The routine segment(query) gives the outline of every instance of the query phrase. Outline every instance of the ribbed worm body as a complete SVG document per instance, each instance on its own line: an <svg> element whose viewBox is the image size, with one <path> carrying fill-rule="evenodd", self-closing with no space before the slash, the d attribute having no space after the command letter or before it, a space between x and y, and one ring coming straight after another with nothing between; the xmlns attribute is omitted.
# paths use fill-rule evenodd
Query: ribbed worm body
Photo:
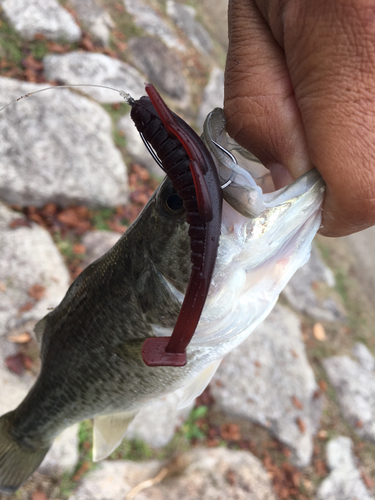
<svg viewBox="0 0 375 500"><path fill-rule="evenodd" d="M147 84L146 89L150 97L144 97L132 103L131 116L138 130L155 150L178 196L183 202L190 228L192 270L186 294L172 336L147 339L142 352L146 364L153 366L167 365L182 366L187 362L185 350L195 332L206 299L214 268L220 236L222 204L222 194L215 165L204 143L194 131L180 118L169 110L153 86Z"/></svg>

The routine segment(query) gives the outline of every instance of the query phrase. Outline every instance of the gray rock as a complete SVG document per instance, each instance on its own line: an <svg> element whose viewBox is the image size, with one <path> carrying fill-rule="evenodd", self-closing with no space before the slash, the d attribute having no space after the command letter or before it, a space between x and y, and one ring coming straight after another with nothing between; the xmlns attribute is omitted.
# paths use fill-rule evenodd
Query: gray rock
<svg viewBox="0 0 375 500"><path fill-rule="evenodd" d="M54 54L46 56L43 60L45 76L49 80L56 80L64 84L70 85L87 83L97 85L103 85L127 92L137 99L145 93L143 84L144 78L135 68L121 61L102 54L85 52L72 52L59 55ZM79 90L101 103L108 103L125 102L120 93L107 89L91 87L81 87Z"/></svg>
<svg viewBox="0 0 375 500"><path fill-rule="evenodd" d="M154 478L165 465L173 473L161 482L141 491L137 495L137 500L186 500L196 498L203 500L231 499L238 500L276 500L267 474L260 461L248 452L219 449L194 449L178 457L173 464L164 464L155 461L139 463L125 461L103 462L99 468L86 476L70 500L103 500L113 498L124 498L130 489L144 481Z"/></svg>
<svg viewBox="0 0 375 500"><path fill-rule="evenodd" d="M336 391L336 395L344 416L347 421L353 426L358 435L375 443L375 374L354 361L347 356L335 356L323 360L323 364L330 380Z"/></svg>
<svg viewBox="0 0 375 500"><path fill-rule="evenodd" d="M0 280L2 287L0 305L0 337L8 335L12 329L17 328L28 322L35 322L47 314L49 308L54 307L61 301L67 290L70 279L62 258L48 232L33 222L32 227L18 227L13 229L8 226L12 220L22 218L20 214L9 210L4 205L0 204ZM38 302L28 294L30 288L35 285L45 286L45 295ZM21 308L27 303L31 303L32 309L22 312Z"/></svg>
<svg viewBox="0 0 375 500"><path fill-rule="evenodd" d="M126 202L128 193L126 168L119 151L115 146L112 137L112 123L108 114L97 104L86 98L64 89L49 91L26 99L3 110L0 116L0 134L2 138L0 145L0 198L9 203L42 206L49 201L60 205L85 204L92 206L112 206ZM0 77L0 106L22 95L45 87L45 85L36 85Z"/></svg>
<svg viewBox="0 0 375 500"><path fill-rule="evenodd" d="M312 437L316 433L322 409L321 397L316 397L317 386L313 372L308 362L301 336L299 321L296 316L283 307L276 306L269 316L244 342L225 357L211 384L211 392L219 408L230 415L251 420L265 427L282 442L290 448L293 454L293 462L298 466L306 466L310 463L313 449Z"/></svg>
<svg viewBox="0 0 375 500"><path fill-rule="evenodd" d="M207 85L204 90L201 104L199 109L197 121L197 125L201 130L202 128L207 115L216 107L222 107L224 99L224 72L216 67L212 69L209 81Z"/></svg>
<svg viewBox="0 0 375 500"><path fill-rule="evenodd" d="M179 410L177 408L183 389L181 389L150 405L138 413L128 429L125 436L128 439L137 438L141 439L154 448L160 448L166 445L173 437L176 431L185 421L194 405L194 400L189 406Z"/></svg>
<svg viewBox="0 0 375 500"><path fill-rule="evenodd" d="M202 25L195 19L196 15L196 11L193 7L174 2L173 0L167 0L167 13L173 20L186 34L196 49L203 54L209 55L213 49L213 43L208 33Z"/></svg>
<svg viewBox="0 0 375 500"><path fill-rule="evenodd" d="M107 251L111 249L121 236L119 233L108 231L90 231L85 233L82 239L82 242L86 248L86 254L85 258L82 262L82 267L86 267L106 253Z"/></svg>
<svg viewBox="0 0 375 500"><path fill-rule="evenodd" d="M183 74L183 69L181 59L171 50L166 47L160 40L150 37L132 38L128 44L134 63L140 71L147 75L148 81L152 83L161 91L171 98L178 100L179 107L184 108L190 103L188 84Z"/></svg>
<svg viewBox="0 0 375 500"><path fill-rule="evenodd" d="M179 40L177 35L171 30L167 24L157 13L154 9L144 3L140 0L124 0L124 5L128 13L134 17L134 23L139 27L145 31L148 35L155 36L161 39L169 48L176 49L182 52L186 50L184 46Z"/></svg>
<svg viewBox="0 0 375 500"><path fill-rule="evenodd" d="M114 24L108 12L98 5L95 0L70 0L71 5L73 6L83 26L98 40L105 46L109 43L110 30L114 28Z"/></svg>
<svg viewBox="0 0 375 500"><path fill-rule="evenodd" d="M152 157L146 148L129 114L122 117L118 122L118 129L123 132L126 142L126 148L128 153L134 162L138 163L145 167L151 173L160 178L164 176L164 173Z"/></svg>
<svg viewBox="0 0 375 500"><path fill-rule="evenodd" d="M317 500L374 500L374 497L369 494L361 477L360 472L356 466L355 462L355 458L352 453L352 442L349 437L340 436L328 442L327 449L327 463L331 472L329 476L323 481L318 490L317 496Z"/></svg>
<svg viewBox="0 0 375 500"><path fill-rule="evenodd" d="M325 264L322 260L317 250L313 246L310 260L295 273L284 290L283 294L295 310L307 314L316 320L331 321L344 320L345 316L340 307L333 298L322 300L318 299L313 290L314 283L321 282L332 288L335 284L334 276L332 272Z"/></svg>
<svg viewBox="0 0 375 500"><path fill-rule="evenodd" d="M63 473L67 473L71 474L74 470L78 462L79 456L79 452L78 448L79 442L79 438L78 434L79 428L79 424L76 424L66 429L55 439L51 448L45 457L38 469L38 472L45 474L56 476L62 475Z"/></svg>
<svg viewBox="0 0 375 500"><path fill-rule="evenodd" d="M359 343L355 343L352 350L353 354L357 359L361 366L366 370L372 373L375 369L375 359L371 353L366 346L362 343L357 342Z"/></svg>
<svg viewBox="0 0 375 500"><path fill-rule="evenodd" d="M61 6L57 0L1 0L0 3L4 15L24 40L32 40L36 34L43 34L47 39L56 40L64 40L70 42L75 42L81 39L81 30L70 13Z"/></svg>

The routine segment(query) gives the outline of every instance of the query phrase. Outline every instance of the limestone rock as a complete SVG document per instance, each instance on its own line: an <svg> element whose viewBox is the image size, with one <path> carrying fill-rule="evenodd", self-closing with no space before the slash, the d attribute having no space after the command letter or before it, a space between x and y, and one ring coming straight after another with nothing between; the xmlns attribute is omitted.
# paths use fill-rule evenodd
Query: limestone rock
<svg viewBox="0 0 375 500"><path fill-rule="evenodd" d="M150 172L160 178L164 177L164 173L152 157L146 148L129 114L127 114L118 121L118 129L123 132L126 142L126 149L133 161L145 167Z"/></svg>
<svg viewBox="0 0 375 500"><path fill-rule="evenodd" d="M358 435L375 443L375 373L365 368L347 356L333 356L322 361L330 381L336 390L336 395L344 416L347 421L353 426Z"/></svg>
<svg viewBox="0 0 375 500"><path fill-rule="evenodd" d="M183 69L181 59L171 50L166 47L160 40L150 37L132 38L128 44L134 63L140 71L144 73L147 77L147 81L155 85L158 90L164 93L171 98L178 100L179 107L184 108L190 103L188 85L186 79L183 74Z"/></svg>
<svg viewBox="0 0 375 500"><path fill-rule="evenodd" d="M103 500L111 498L124 498L130 489L142 482L156 476L164 466L172 468L179 473L167 477L160 483L145 489L137 494L137 500L176 500L190 500L194 498L205 500L231 499L236 500L276 500L267 474L260 461L248 452L223 449L201 449L197 448L179 456L173 464L165 464L155 461L139 463L128 461L107 461L100 464L98 469L88 474L84 479L70 500Z"/></svg>
<svg viewBox="0 0 375 500"><path fill-rule="evenodd" d="M0 292L0 337L8 335L12 329L31 321L35 322L48 313L48 309L57 305L61 301L67 290L69 283L69 275L62 258L51 237L47 231L34 223L29 227L21 227L11 228L8 224L17 219L24 219L17 213L10 210L0 203L0 281L3 285ZM31 288L37 284L46 289L42 292L42 296L39 301L32 297ZM25 307L28 303L30 307Z"/></svg>
<svg viewBox="0 0 375 500"><path fill-rule="evenodd" d="M188 406L178 411L177 407L184 389L181 389L168 395L162 399L146 407L138 413L126 432L125 438L129 439L136 438L140 438L154 448L160 448L166 445L173 437L176 431L185 421L194 405L194 401Z"/></svg>
<svg viewBox="0 0 375 500"><path fill-rule="evenodd" d="M354 356L356 357L360 365L367 371L372 372L375 370L375 358L364 344L359 342L354 344L352 351Z"/></svg>
<svg viewBox="0 0 375 500"><path fill-rule="evenodd" d="M93 0L70 0L70 2L74 8L83 26L98 40L105 46L109 43L110 30L114 28L114 24L108 12L107 12Z"/></svg>
<svg viewBox="0 0 375 500"><path fill-rule="evenodd" d="M172 31L164 20L159 16L157 12L145 3L140 0L124 0L124 5L128 13L134 17L134 23L149 35L158 37L170 48L176 49L182 52L186 50L183 44L179 40L176 34Z"/></svg>
<svg viewBox="0 0 375 500"><path fill-rule="evenodd" d="M54 54L46 56L43 60L45 76L49 80L56 80L64 84L86 84L105 85L131 94L133 98L137 99L145 94L143 83L145 78L134 68L128 64L103 54L84 52L72 52L59 55ZM80 87L80 91L90 96L98 102L109 103L124 102L124 98L119 93L107 89L91 87Z"/></svg>
<svg viewBox="0 0 375 500"><path fill-rule="evenodd" d="M66 429L55 439L51 448L45 457L38 469L38 472L55 476L61 475L65 472L71 474L74 470L77 464L79 457L79 452L78 448L79 442L78 432L79 430L79 424L76 424Z"/></svg>
<svg viewBox="0 0 375 500"><path fill-rule="evenodd" d="M340 436L328 442L327 449L327 463L331 473L322 483L318 489L317 500L374 500L374 497L369 494L361 477L361 473L356 466L355 459L352 453L352 442L349 437Z"/></svg>
<svg viewBox="0 0 375 500"><path fill-rule="evenodd" d="M0 3L4 15L24 40L32 40L36 34L43 34L47 39L56 40L64 40L70 42L75 42L81 39L81 30L70 13L61 6L57 0L1 0Z"/></svg>
<svg viewBox="0 0 375 500"><path fill-rule="evenodd" d="M209 81L207 85L204 90L201 104L199 110L197 121L197 124L200 129L202 129L205 120L208 113L212 111L215 107L223 107L224 95L224 72L216 66L212 71L210 77Z"/></svg>
<svg viewBox="0 0 375 500"><path fill-rule="evenodd" d="M82 263L82 265L84 268L99 258L112 248L121 236L119 233L108 231L90 231L85 233L82 239L82 243L86 248L86 256Z"/></svg>
<svg viewBox="0 0 375 500"><path fill-rule="evenodd" d="M108 114L97 104L86 98L64 89L49 91L30 97L8 107L0 115L0 134L2 138L0 145L0 198L9 203L42 206L50 201L60 205L83 204L94 206L113 206L126 202L128 193L126 168L119 151L115 146L112 137L112 123ZM45 87L45 85L36 85L0 77L0 106L22 95Z"/></svg>
<svg viewBox="0 0 375 500"><path fill-rule="evenodd" d="M167 0L167 13L174 21L186 34L197 50L202 53L208 55L213 51L213 43L208 33L202 25L195 19L196 15L196 12L194 8L190 6L175 2L172 0Z"/></svg>
<svg viewBox="0 0 375 500"><path fill-rule="evenodd" d="M306 314L317 320L330 321L345 320L345 315L333 298L322 300L318 299L313 290L314 283L322 282L333 289L335 282L333 273L325 264L322 260L317 250L313 246L310 260L296 272L284 289L283 294L295 310Z"/></svg>
<svg viewBox="0 0 375 500"><path fill-rule="evenodd" d="M322 406L321 398L316 397L317 386L313 372L308 362L301 336L299 321L296 316L283 307L276 306L269 316L244 342L225 357L211 384L211 392L219 408L229 415L247 419L266 427L278 439L289 447L293 454L293 462L298 466L307 466L310 462L313 449L312 437L317 432Z"/></svg>

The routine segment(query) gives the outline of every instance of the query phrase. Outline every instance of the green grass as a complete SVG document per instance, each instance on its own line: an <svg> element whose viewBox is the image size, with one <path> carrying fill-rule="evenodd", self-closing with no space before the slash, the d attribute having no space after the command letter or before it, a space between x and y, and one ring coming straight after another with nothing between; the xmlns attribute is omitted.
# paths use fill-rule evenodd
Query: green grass
<svg viewBox="0 0 375 500"><path fill-rule="evenodd" d="M195 408L194 407L185 423L182 427L182 432L187 440L190 441L194 439L202 439L206 436L207 426L204 422L202 426L201 418L202 419L207 416L208 410L208 406L199 406Z"/></svg>
<svg viewBox="0 0 375 500"><path fill-rule="evenodd" d="M100 230L106 230L106 231L110 230L108 223L114 214L115 213L115 209L111 208L101 208L103 209L93 211L92 219L91 222L95 229Z"/></svg>

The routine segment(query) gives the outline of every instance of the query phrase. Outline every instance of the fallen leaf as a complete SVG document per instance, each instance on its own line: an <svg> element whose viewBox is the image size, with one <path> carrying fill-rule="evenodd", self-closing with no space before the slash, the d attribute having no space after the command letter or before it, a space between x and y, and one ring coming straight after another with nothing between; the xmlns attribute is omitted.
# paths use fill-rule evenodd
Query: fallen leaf
<svg viewBox="0 0 375 500"><path fill-rule="evenodd" d="M318 477L322 477L327 475L327 468L326 464L323 460L319 459L316 459L314 463L314 466L315 472Z"/></svg>
<svg viewBox="0 0 375 500"><path fill-rule="evenodd" d="M237 424L229 423L225 423L220 426L220 434L223 439L233 441L237 441L241 439L241 435L240 432L239 427Z"/></svg>
<svg viewBox="0 0 375 500"><path fill-rule="evenodd" d="M322 391L325 392L327 391L327 382L325 380L321 379L320 379L318 383L319 386Z"/></svg>
<svg viewBox="0 0 375 500"><path fill-rule="evenodd" d="M37 301L41 300L45 295L46 289L43 285L38 284L34 284L36 285L31 286L28 291L28 295L32 298Z"/></svg>
<svg viewBox="0 0 375 500"><path fill-rule="evenodd" d="M22 375L24 372L25 368L23 360L24 355L22 353L16 354L18 355L8 357L5 359L5 363L8 369L12 372L18 375Z"/></svg>
<svg viewBox="0 0 375 500"><path fill-rule="evenodd" d="M31 500L48 500L48 498L45 492L39 491L34 491L31 497Z"/></svg>
<svg viewBox="0 0 375 500"><path fill-rule="evenodd" d="M11 335L6 338L11 342L21 344L29 342L31 339L31 337L29 333L27 332L22 333L17 335Z"/></svg>
<svg viewBox="0 0 375 500"><path fill-rule="evenodd" d="M358 428L362 428L364 425L363 421L362 420L358 420L355 425L357 429Z"/></svg>
<svg viewBox="0 0 375 500"><path fill-rule="evenodd" d="M77 254L81 255L86 253L86 246L78 243L73 245L73 251L76 255Z"/></svg>
<svg viewBox="0 0 375 500"><path fill-rule="evenodd" d="M327 339L325 331L323 326L319 323L315 323L313 327L313 334L316 339L322 342L326 341Z"/></svg>
<svg viewBox="0 0 375 500"><path fill-rule="evenodd" d="M371 490L372 489L375 487L375 483L368 475L363 472L361 472L361 476L367 488Z"/></svg>
<svg viewBox="0 0 375 500"><path fill-rule="evenodd" d="M305 433L306 429L306 425L302 418L301 417L297 417L296 420L296 422L298 426L301 433Z"/></svg>
<svg viewBox="0 0 375 500"><path fill-rule="evenodd" d="M7 288L7 287L4 282L0 282L0 292L5 292Z"/></svg>
<svg viewBox="0 0 375 500"><path fill-rule="evenodd" d="M13 219L9 224L9 228L14 229L20 227L31 227L31 222L24 218L15 218L17 219Z"/></svg>
<svg viewBox="0 0 375 500"><path fill-rule="evenodd" d="M34 307L34 304L31 302L27 302L18 310L19 314L20 312L21 314L30 310Z"/></svg>
<svg viewBox="0 0 375 500"><path fill-rule="evenodd" d="M322 429L318 433L318 438L321 440L326 440L328 438L328 434L327 431Z"/></svg>
<svg viewBox="0 0 375 500"><path fill-rule="evenodd" d="M304 409L303 408L303 405L301 401L295 396L292 396L292 402L295 407L296 408L300 410Z"/></svg>

